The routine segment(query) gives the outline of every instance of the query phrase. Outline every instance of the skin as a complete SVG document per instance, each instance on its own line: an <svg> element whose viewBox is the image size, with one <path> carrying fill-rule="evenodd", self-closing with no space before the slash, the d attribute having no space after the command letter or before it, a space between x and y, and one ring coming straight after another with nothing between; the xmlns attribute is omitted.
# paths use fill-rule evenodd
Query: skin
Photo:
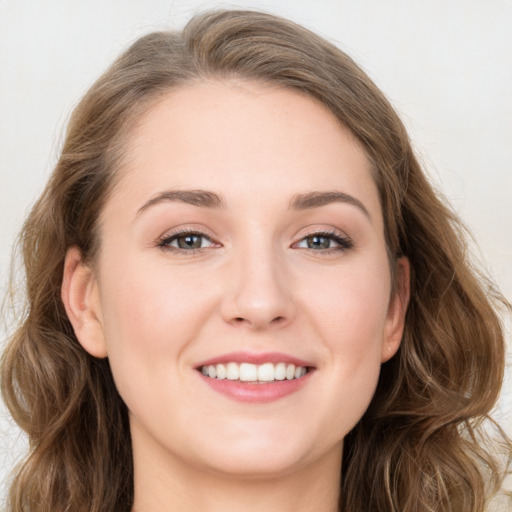
<svg viewBox="0 0 512 512"><path fill-rule="evenodd" d="M247 82L204 82L169 92L139 121L129 142L119 180L100 217L101 249L93 267L83 263L77 247L67 252L62 296L78 339L92 355L109 358L116 384L129 410L135 465L135 510L280 511L337 510L343 438L363 415L374 393L381 364L395 354L400 342L408 299L408 261L402 258L396 262L400 291L392 297L390 263L386 252L382 212L369 161L358 142L321 104L297 92ZM315 368L299 391L267 403L243 403L224 396L205 384L196 367L200 361L235 351L254 353L279 351L308 361ZM174 200L151 201L164 191L200 190L216 193L223 200L223 207L205 207ZM337 191L356 199L300 209L288 207L296 194ZM176 232L186 229L205 234L198 251L179 248ZM319 245L312 244L314 233L321 237Z"/></svg>

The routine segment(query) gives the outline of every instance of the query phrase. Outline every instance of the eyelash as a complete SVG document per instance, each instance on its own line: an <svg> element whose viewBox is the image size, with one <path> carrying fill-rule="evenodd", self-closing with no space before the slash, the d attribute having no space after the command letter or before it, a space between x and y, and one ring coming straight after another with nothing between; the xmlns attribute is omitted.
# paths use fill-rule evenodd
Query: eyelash
<svg viewBox="0 0 512 512"><path fill-rule="evenodd" d="M352 249L354 245L352 241L348 236L332 231L316 231L302 237L299 241L292 244L292 247L308 251L312 251L321 254L330 254L334 252L344 252ZM157 246L163 250L170 251L175 251L192 255L202 252L209 247L187 248L174 247L170 244L186 236L192 237L193 236L206 240L212 244L215 244L211 237L199 231L185 229L168 235L167 234L158 241ZM310 247L304 248L298 247L298 244L312 238L324 238L334 242L338 245L336 246L323 249L314 249Z"/></svg>
<svg viewBox="0 0 512 512"><path fill-rule="evenodd" d="M198 237L214 244L213 240L207 235L198 231L185 229L180 231L173 233L169 235L167 234L162 238L158 242L157 246L163 250L181 252L193 255L203 251L206 247L193 248L187 249L178 247L174 247L169 244L179 239L187 236L191 237L193 236Z"/></svg>
<svg viewBox="0 0 512 512"><path fill-rule="evenodd" d="M334 231L315 231L303 237L297 242L293 244L295 246L302 242L312 238L324 238L335 242L337 246L327 248L322 250L318 250L310 248L301 248L303 249L312 251L317 252L322 255L340 251L343 252L350 250L355 246L352 241L347 235L342 235Z"/></svg>

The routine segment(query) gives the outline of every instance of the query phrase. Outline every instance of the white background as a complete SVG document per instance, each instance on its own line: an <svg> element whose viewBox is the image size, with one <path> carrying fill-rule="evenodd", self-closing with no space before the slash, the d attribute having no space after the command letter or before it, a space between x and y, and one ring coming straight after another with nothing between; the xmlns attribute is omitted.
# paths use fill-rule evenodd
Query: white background
<svg viewBox="0 0 512 512"><path fill-rule="evenodd" d="M465 220L474 235L484 267L494 276L508 299L512 297L512 0L290 0L275 2L241 1L235 3L194 1L145 0L0 0L0 241L0 293L5 292L12 242L30 205L42 188L55 162L65 123L73 107L87 88L122 50L139 35L154 30L180 27L196 11L219 6L259 8L286 16L312 29L338 45L356 59L388 96L405 121L420 156L433 180ZM2 484L23 446L23 439L0 408L0 497L5 493ZM506 429L512 434L512 372L509 368L501 403L498 411Z"/></svg>

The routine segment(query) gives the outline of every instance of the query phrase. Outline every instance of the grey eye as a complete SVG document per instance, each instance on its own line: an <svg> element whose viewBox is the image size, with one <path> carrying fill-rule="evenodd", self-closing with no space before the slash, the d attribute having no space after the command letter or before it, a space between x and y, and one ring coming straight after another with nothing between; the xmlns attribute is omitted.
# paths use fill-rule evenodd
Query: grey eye
<svg viewBox="0 0 512 512"><path fill-rule="evenodd" d="M308 249L329 249L333 240L325 236L313 235L314 236L309 236L304 239Z"/></svg>
<svg viewBox="0 0 512 512"><path fill-rule="evenodd" d="M333 237L317 234L308 236L303 239L298 243L298 247L316 250L323 250L332 248L337 243L331 238Z"/></svg>
<svg viewBox="0 0 512 512"><path fill-rule="evenodd" d="M169 236L162 240L158 245L162 248L174 249L186 251L191 251L214 246L214 242L207 236L201 233L186 232L184 233L177 233Z"/></svg>
<svg viewBox="0 0 512 512"><path fill-rule="evenodd" d="M293 245L298 248L316 251L327 251L338 250L343 251L351 249L353 245L352 241L347 237L334 233L325 233L319 232L307 236L303 238L297 243Z"/></svg>
<svg viewBox="0 0 512 512"><path fill-rule="evenodd" d="M194 234L186 234L188 235L183 235L176 237L175 242L176 240L176 246L181 249L197 249L203 247L203 241L204 237L200 235Z"/></svg>

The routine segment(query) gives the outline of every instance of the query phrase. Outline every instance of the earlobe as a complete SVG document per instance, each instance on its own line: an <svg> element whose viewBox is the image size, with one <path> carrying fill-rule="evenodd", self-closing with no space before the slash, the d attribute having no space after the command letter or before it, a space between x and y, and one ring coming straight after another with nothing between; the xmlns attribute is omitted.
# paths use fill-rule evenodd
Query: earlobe
<svg viewBox="0 0 512 512"><path fill-rule="evenodd" d="M396 353L400 345L405 325L405 319L410 296L410 265L409 261L406 257L402 257L397 260L396 275L396 286L393 295L390 300L382 349L381 363L384 363L393 357Z"/></svg>
<svg viewBox="0 0 512 512"><path fill-rule="evenodd" d="M102 358L107 357L107 352L103 329L100 303L96 278L91 268L83 262L81 251L76 247L72 247L67 252L65 260L61 293L62 300L76 336L78 340L85 350L95 357Z"/></svg>

